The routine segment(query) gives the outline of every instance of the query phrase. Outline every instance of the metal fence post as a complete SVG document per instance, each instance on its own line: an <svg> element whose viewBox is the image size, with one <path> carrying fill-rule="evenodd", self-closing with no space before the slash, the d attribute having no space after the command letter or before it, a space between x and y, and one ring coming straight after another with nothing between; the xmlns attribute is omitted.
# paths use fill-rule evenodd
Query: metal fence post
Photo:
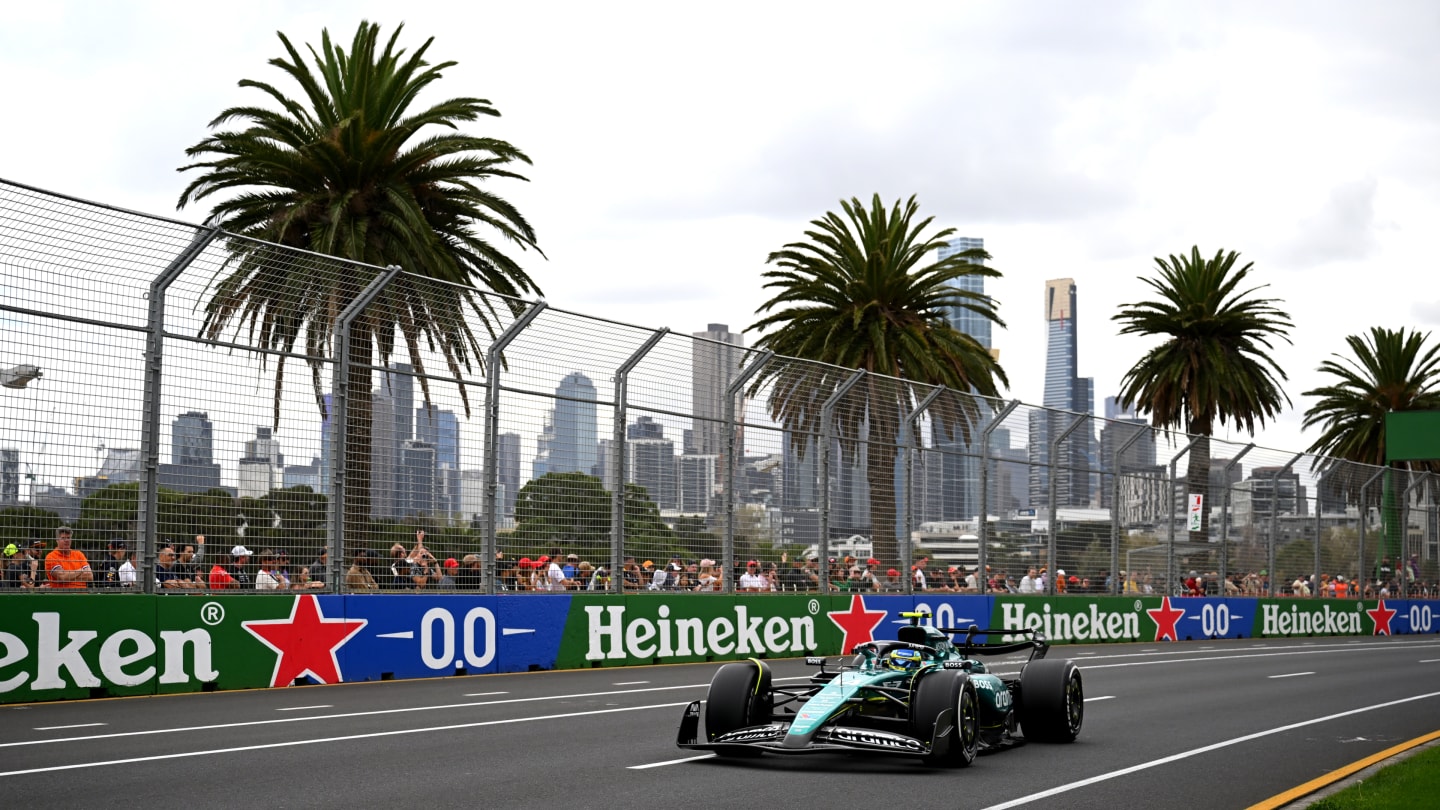
<svg viewBox="0 0 1440 810"><path fill-rule="evenodd" d="M483 461L485 512L482 528L483 593L496 593L499 589L496 556L496 530L499 517L498 496L498 447L500 404L500 370L503 363L503 350L549 305L542 299L530 304L487 349L486 363L487 383L484 423L485 444ZM619 581L612 570L612 581Z"/></svg>
<svg viewBox="0 0 1440 810"><path fill-rule="evenodd" d="M852 375L841 382L824 402L821 409L820 416L819 499L820 506L819 521L820 526L819 563L820 580L819 589L823 592L829 589L829 557L830 465L833 412L840 399L854 387L867 373L863 370L855 370ZM912 585L907 587L906 592L913 592L913 578Z"/></svg>
<svg viewBox="0 0 1440 810"><path fill-rule="evenodd" d="M1421 472L1414 482L1404 489L1402 498L1400 527L1401 531L1401 548L1400 559L1396 564L1397 569L1408 570L1406 553L1409 548L1409 519L1411 511L1411 493L1427 481L1430 472ZM1410 583L1402 571L1399 577L1402 594L1400 598L1410 598ZM1412 469L1408 474L1413 478L1415 473ZM1419 584L1418 573L1414 584Z"/></svg>
<svg viewBox="0 0 1440 810"><path fill-rule="evenodd" d="M1059 447L1069 435L1090 419L1089 415L1081 414L1067 427L1050 442L1048 458L1050 462L1048 504L1050 512L1047 531L1047 561L1046 593L1053 596L1056 592L1056 572L1060 570L1057 559L1058 523L1058 468L1055 463L1059 453ZM1073 477L1075 469L1067 467Z"/></svg>
<svg viewBox="0 0 1440 810"><path fill-rule="evenodd" d="M1152 428L1137 426L1136 430L1116 448L1112 456L1112 512L1111 519L1112 527L1110 564L1109 569L1111 586L1108 590L1113 594L1119 594L1121 586L1119 571L1120 526L1121 506L1121 486L1122 480L1120 459L1123 454Z"/></svg>
<svg viewBox="0 0 1440 810"><path fill-rule="evenodd" d="M988 592L987 562L989 539L988 512L988 471L990 460L989 446L991 435L1014 410L1022 403L1018 400L1011 400L997 413L991 419L981 432L981 460L979 472L979 485L980 485L977 535L978 541L976 575L977 589L981 595Z"/></svg>
<svg viewBox="0 0 1440 810"><path fill-rule="evenodd" d="M350 350L353 323L364 311L403 270L397 265L390 265L377 274L357 296L345 306L338 316L333 351L335 358L332 380L331 445L332 473L330 511L327 529L330 552L329 591L343 592L345 520L346 501L349 388L351 367Z"/></svg>
<svg viewBox="0 0 1440 810"><path fill-rule="evenodd" d="M933 401L947 389L942 386L932 389L902 420L900 439L904 457L902 468L902 489L905 495L905 507L901 517L901 532L900 545L903 561L913 560L913 549L910 542L913 530L915 504L913 470L916 452L912 436L916 422Z"/></svg>
<svg viewBox="0 0 1440 810"><path fill-rule="evenodd" d="M742 390L775 356L774 352L766 350L761 353L748 365L742 367L727 387L725 401L722 406L726 433L726 445L724 479L725 484L722 493L722 507L725 517L725 526L721 549L722 593L734 593L735 585L733 573L735 569L734 550L734 539L736 527L736 503L734 492L737 463L736 442L738 426L736 422L736 400Z"/></svg>
<svg viewBox="0 0 1440 810"><path fill-rule="evenodd" d="M1271 515L1267 561L1268 587L1268 596L1273 598L1278 592L1276 585L1278 574L1276 570L1278 530L1278 516L1279 504L1278 479L1305 455L1301 452L1291 459L1282 467L1272 474L1271 503ZM1297 489L1296 495L1297 505L1299 493Z"/></svg>
<svg viewBox="0 0 1440 810"><path fill-rule="evenodd" d="M1175 485L1177 473L1177 465L1180 458L1186 455L1202 437L1195 437L1174 456L1169 465L1169 475L1166 498L1164 506L1167 522L1167 544L1165 583L1165 595L1175 595L1173 586L1175 556L1174 552L1175 534Z"/></svg>
<svg viewBox="0 0 1440 810"><path fill-rule="evenodd" d="M145 593L155 593L154 567L157 549L159 469L160 403L163 382L162 365L164 338L165 298L168 288L193 261L207 248L220 232L217 226L196 233L192 240L150 284L148 295L148 309L141 433L142 483L137 507L136 555L141 567L137 573L140 586Z"/></svg>
<svg viewBox="0 0 1440 810"><path fill-rule="evenodd" d="M1221 512L1221 545L1219 574L1220 596L1226 596L1225 584L1228 580L1229 511L1232 504L1233 489L1228 484L1230 472L1248 452L1255 448L1255 443L1249 443L1236 454L1225 467L1222 474L1222 481L1227 482L1225 486L1225 496Z"/></svg>
<svg viewBox="0 0 1440 810"><path fill-rule="evenodd" d="M1314 567L1312 581L1315 585L1311 593L1312 598L1319 598L1319 588L1322 562L1321 557L1321 541L1323 529L1322 518L1323 510L1322 506L1323 490L1326 481L1337 468L1332 468L1322 471L1317 480L1315 498L1315 535L1313 561Z"/></svg>
<svg viewBox="0 0 1440 810"><path fill-rule="evenodd" d="M1360 488L1358 493L1359 509L1358 544L1358 554L1359 570L1362 581L1367 581L1374 572L1372 567L1367 574L1365 555L1366 527L1368 521L1368 504L1366 496L1371 485L1386 472L1386 468L1381 467ZM1376 592L1378 597L1379 588Z"/></svg>
<svg viewBox="0 0 1440 810"><path fill-rule="evenodd" d="M671 331L666 327L653 332L615 371L615 398L610 459L613 485L611 527L611 591L623 587L623 564L625 529L625 499L627 488L626 476L627 438L626 427L627 413L628 375L653 347ZM621 568L621 575L617 577L613 573L617 566ZM658 499L658 493L651 493L652 500Z"/></svg>

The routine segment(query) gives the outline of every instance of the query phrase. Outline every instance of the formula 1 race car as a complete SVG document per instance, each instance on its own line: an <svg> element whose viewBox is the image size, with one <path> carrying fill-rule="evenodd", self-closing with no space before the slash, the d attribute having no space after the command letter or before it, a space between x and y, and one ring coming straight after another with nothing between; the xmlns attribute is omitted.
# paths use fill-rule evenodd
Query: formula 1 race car
<svg viewBox="0 0 1440 810"><path fill-rule="evenodd" d="M682 748L711 750L723 757L753 757L765 753L863 752L916 757L931 765L967 767L981 750L1006 748L1026 741L1073 743L1082 727L1084 704L1082 677L1073 660L1045 660L1049 645L1042 633L922 626L927 613L906 612L911 623L899 629L897 641L875 641L859 644L835 671L826 657L808 657L807 664L821 667L807 685L774 685L769 666L757 659L723 665L713 677L705 701L694 701L684 710L676 742ZM1009 654L1028 650L1031 654L1016 677L1007 679L989 673L984 663L972 656ZM1007 633L1026 637L1015 643L977 643L976 635ZM964 643L956 644L949 636L964 633Z"/></svg>

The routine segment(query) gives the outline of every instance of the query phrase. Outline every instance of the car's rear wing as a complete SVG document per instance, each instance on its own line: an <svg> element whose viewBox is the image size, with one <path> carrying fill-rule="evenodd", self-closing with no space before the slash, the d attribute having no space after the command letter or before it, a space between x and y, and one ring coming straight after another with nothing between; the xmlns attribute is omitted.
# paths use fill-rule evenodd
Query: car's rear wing
<svg viewBox="0 0 1440 810"><path fill-rule="evenodd" d="M998 628L984 629L972 625L967 628L937 628L942 632L950 634L964 634L964 641L957 645L965 658L974 655L1000 655L1027 651L1031 653L1030 660L1043 659L1051 646L1042 631L1031 629L1018 630ZM977 636L988 636L993 635L1025 636L1020 641L991 643L974 641Z"/></svg>

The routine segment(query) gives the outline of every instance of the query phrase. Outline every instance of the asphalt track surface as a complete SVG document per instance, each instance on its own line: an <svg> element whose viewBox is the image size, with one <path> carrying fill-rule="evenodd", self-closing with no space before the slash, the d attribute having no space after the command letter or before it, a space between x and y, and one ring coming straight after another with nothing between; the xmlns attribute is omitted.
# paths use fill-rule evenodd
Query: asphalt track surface
<svg viewBox="0 0 1440 810"><path fill-rule="evenodd" d="M702 698L715 664L600 669L41 704L0 707L0 808L145 807L149 808L376 807L626 808L736 806L962 808L1054 807L1077 808L1243 808L1376 752L1440 728L1440 635L1395 638L1265 639L1055 647L1049 657L1073 657L1082 667L1087 702L1081 739L1070 745L1029 745L980 757L968 770L938 770L907 759L837 755L779 756L736 762L674 747L675 730L684 704ZM771 662L776 679L805 678L812 669L797 659ZM1019 668L1013 656L990 662L1003 675Z"/></svg>

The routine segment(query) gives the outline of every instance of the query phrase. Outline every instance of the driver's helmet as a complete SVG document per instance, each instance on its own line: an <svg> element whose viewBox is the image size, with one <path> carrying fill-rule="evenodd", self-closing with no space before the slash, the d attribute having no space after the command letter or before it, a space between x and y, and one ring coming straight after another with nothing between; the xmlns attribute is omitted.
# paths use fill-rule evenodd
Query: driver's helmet
<svg viewBox="0 0 1440 810"><path fill-rule="evenodd" d="M906 648L893 650L886 658L886 665L893 670L905 672L912 672L919 669L923 663L923 656L918 650Z"/></svg>

